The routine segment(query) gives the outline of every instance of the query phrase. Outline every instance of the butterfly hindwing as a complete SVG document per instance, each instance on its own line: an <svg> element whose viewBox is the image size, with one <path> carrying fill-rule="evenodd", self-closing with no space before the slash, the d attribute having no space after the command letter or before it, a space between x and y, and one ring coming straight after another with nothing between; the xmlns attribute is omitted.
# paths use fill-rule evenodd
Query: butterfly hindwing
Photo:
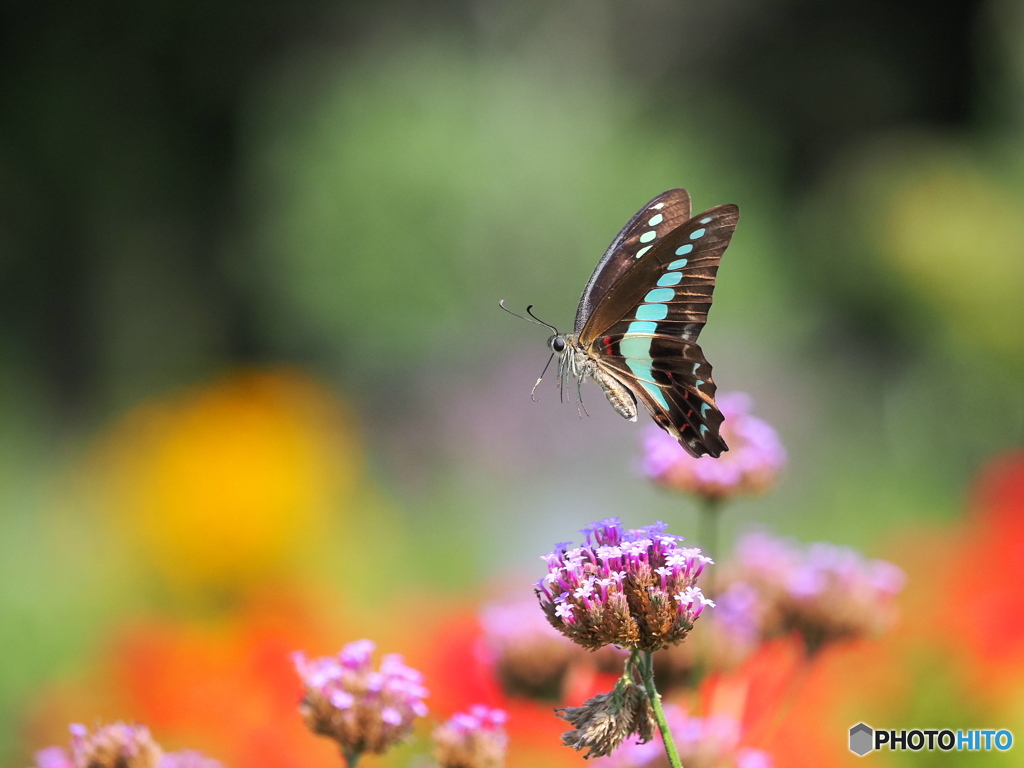
<svg viewBox="0 0 1024 768"><path fill-rule="evenodd" d="M638 259L647 255L664 236L686 222L690 217L690 196L685 189L678 188L669 190L652 199L631 218L613 240L595 268L582 295L575 320L575 332L580 332L588 320L593 309L626 272L634 266Z"/></svg>
<svg viewBox="0 0 1024 768"><path fill-rule="evenodd" d="M718 266L738 221L738 207L726 204L699 214L657 240L650 252L641 257L597 303L580 334L580 342L597 364L611 373L645 403L655 420L675 437L693 456L708 453L715 456L727 448L718 433L723 419L714 402L715 389L710 366L696 342L710 309Z"/></svg>
<svg viewBox="0 0 1024 768"><path fill-rule="evenodd" d="M728 448L719 433L724 417L715 404L716 386L712 378L712 369L698 344L669 335L634 336L613 333L598 340L603 351L595 356L598 365L628 387L647 408L656 422L673 436L695 457L706 453L716 457Z"/></svg>

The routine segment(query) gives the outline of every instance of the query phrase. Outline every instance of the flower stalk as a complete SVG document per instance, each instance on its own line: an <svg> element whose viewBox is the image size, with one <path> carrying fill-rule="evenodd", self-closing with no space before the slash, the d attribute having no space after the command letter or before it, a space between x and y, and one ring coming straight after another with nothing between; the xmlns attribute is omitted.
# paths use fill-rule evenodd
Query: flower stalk
<svg viewBox="0 0 1024 768"><path fill-rule="evenodd" d="M654 678L653 653L649 651L633 651L631 658L631 664L636 659L636 664L641 671L643 684L662 738L668 760L671 768L683 768L678 752L661 703L661 697L656 688Z"/></svg>
<svg viewBox="0 0 1024 768"><path fill-rule="evenodd" d="M702 497L702 502L700 506L698 542L705 553L712 558L716 557L718 550L718 536L720 515L724 505L721 497ZM715 594L715 581L713 573L709 573L704 580L703 590L713 598Z"/></svg>

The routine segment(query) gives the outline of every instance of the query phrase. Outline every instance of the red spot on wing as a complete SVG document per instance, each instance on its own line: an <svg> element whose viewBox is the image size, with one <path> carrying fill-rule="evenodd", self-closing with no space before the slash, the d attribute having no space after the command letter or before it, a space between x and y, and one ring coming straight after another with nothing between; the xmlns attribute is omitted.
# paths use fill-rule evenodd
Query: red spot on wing
<svg viewBox="0 0 1024 768"><path fill-rule="evenodd" d="M612 340L612 336L607 336L603 338L603 342L605 346L605 350L606 354L610 356L613 355Z"/></svg>

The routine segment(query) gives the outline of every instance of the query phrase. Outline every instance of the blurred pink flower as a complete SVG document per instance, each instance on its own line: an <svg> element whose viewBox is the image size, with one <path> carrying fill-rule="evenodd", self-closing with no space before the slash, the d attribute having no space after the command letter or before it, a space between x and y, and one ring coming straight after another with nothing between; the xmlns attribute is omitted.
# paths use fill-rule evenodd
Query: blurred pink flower
<svg viewBox="0 0 1024 768"><path fill-rule="evenodd" d="M143 725L130 725L120 722L116 722L109 725L98 727L91 734L84 725L73 724L69 727L72 735L71 757L77 768L157 768L162 755L162 750L152 737L147 727Z"/></svg>
<svg viewBox="0 0 1024 768"><path fill-rule="evenodd" d="M725 568L730 591L744 584L757 591L761 602L751 601L751 609L759 611L763 632L767 635L796 630L801 636L809 653L815 651L826 643L842 640L852 640L879 634L891 624L896 614L895 597L902 590L905 580L904 572L893 564L880 560L869 560L850 548L819 542L803 547L793 540L756 532L741 537L737 543L734 561Z"/></svg>
<svg viewBox="0 0 1024 768"><path fill-rule="evenodd" d="M775 430L766 422L750 415L751 399L744 393L730 393L719 396L717 403L725 418L721 434L731 449L716 459L706 456L699 458L692 457L668 433L653 424L644 432L643 457L643 472L659 484L676 491L693 494L709 499L721 499L735 496L760 494L772 487L786 463L787 456Z"/></svg>
<svg viewBox="0 0 1024 768"><path fill-rule="evenodd" d="M35 755L35 764L34 768L75 768L75 765L69 754L64 748L54 746L38 751Z"/></svg>
<svg viewBox="0 0 1024 768"><path fill-rule="evenodd" d="M425 716L428 712L423 700L428 695L421 673L405 665L402 657L397 654L384 655L379 670L373 670L372 657L375 645L371 640L360 640L348 644L335 656L308 659L299 651L292 656L307 691L300 708L309 730L337 741L346 756L357 756L365 752L382 753L408 735L416 718Z"/></svg>
<svg viewBox="0 0 1024 768"><path fill-rule="evenodd" d="M704 717L690 717L680 706L668 705L663 708L682 763L687 768L717 768L727 766L739 768L771 768L772 760L768 754L759 750L739 747L742 733L740 723L728 715L714 714ZM645 743L634 737L626 741L621 748L608 757L595 760L594 768L665 768L669 765L659 732L654 739Z"/></svg>
<svg viewBox="0 0 1024 768"><path fill-rule="evenodd" d="M190 750L185 750L180 752L164 754L158 768L222 768L222 764L218 761L207 757L198 752Z"/></svg>
<svg viewBox="0 0 1024 768"><path fill-rule="evenodd" d="M435 755L440 768L500 768L504 763L508 740L503 727L507 717L504 711L477 704L471 707L468 713L458 712L434 731Z"/></svg>
<svg viewBox="0 0 1024 768"><path fill-rule="evenodd" d="M568 676L574 662L579 662L585 652L553 628L538 607L535 599L527 599L512 603L486 605L480 613L480 623L484 632L485 651L503 689L508 695L559 702L564 696Z"/></svg>
<svg viewBox="0 0 1024 768"><path fill-rule="evenodd" d="M69 728L72 735L70 750L55 746L44 749L36 753L36 765L32 768L222 768L220 763L197 752L188 750L176 753L164 753L159 745L153 740L147 727L139 724L131 725L118 722L103 726L98 726L91 734L85 726L73 723Z"/></svg>

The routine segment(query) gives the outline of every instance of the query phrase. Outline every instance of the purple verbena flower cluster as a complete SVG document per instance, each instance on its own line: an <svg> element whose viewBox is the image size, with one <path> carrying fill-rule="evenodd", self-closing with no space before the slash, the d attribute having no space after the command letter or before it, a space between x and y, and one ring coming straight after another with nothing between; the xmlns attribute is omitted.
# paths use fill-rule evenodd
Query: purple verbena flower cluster
<svg viewBox="0 0 1024 768"><path fill-rule="evenodd" d="M104 726L100 726L91 732L84 725L74 724L69 727L72 736L70 750L55 746L38 751L35 756L35 768L222 768L220 763L197 752L188 750L175 753L165 753L152 737L148 728L143 725L117 722Z"/></svg>
<svg viewBox="0 0 1024 768"><path fill-rule="evenodd" d="M421 673L405 665L402 657L397 654L384 655L378 670L373 669L372 656L375 646L371 640L360 640L348 644L335 656L310 659L300 652L293 655L294 662L306 688L306 694L300 708L308 727L314 732L336 740L346 755L358 755L366 752L381 753L410 733L416 718L425 716L428 712L423 700L428 695Z"/></svg>
<svg viewBox="0 0 1024 768"><path fill-rule="evenodd" d="M644 432L644 455L642 464L644 473L660 484L675 490L715 500L742 495L753 495L762 493L772 486L786 462L786 453L774 429L768 423L749 415L751 400L745 393L732 393L718 396L717 403L725 418L721 432L731 449L716 459L706 456L699 458L692 457L668 433L653 424Z"/></svg>
<svg viewBox="0 0 1024 768"><path fill-rule="evenodd" d="M882 560L868 560L852 549L825 543L814 543L804 547L789 539L779 538L762 531L742 536L737 543L735 560L726 573L733 590L741 583L756 591L760 603L757 607L765 636L796 631L801 635L809 652L813 652L830 642L859 639L878 634L891 624L896 614L895 597L903 588L905 576L897 566Z"/></svg>
<svg viewBox="0 0 1024 768"><path fill-rule="evenodd" d="M457 713L434 731L435 755L440 768L499 768L503 765L508 741L503 726L508 717L503 710L489 708L483 705L473 705L467 713Z"/></svg>
<svg viewBox="0 0 1024 768"><path fill-rule="evenodd" d="M609 518L584 529L586 544L577 547L561 544L543 558L547 563L549 573L536 584L535 591L550 624L575 643L592 650L611 644L626 648L651 651L682 642L705 607L712 604L694 583L710 560L697 549L678 547L683 538L665 534L666 524L659 523L634 530L625 530L619 518Z"/></svg>

